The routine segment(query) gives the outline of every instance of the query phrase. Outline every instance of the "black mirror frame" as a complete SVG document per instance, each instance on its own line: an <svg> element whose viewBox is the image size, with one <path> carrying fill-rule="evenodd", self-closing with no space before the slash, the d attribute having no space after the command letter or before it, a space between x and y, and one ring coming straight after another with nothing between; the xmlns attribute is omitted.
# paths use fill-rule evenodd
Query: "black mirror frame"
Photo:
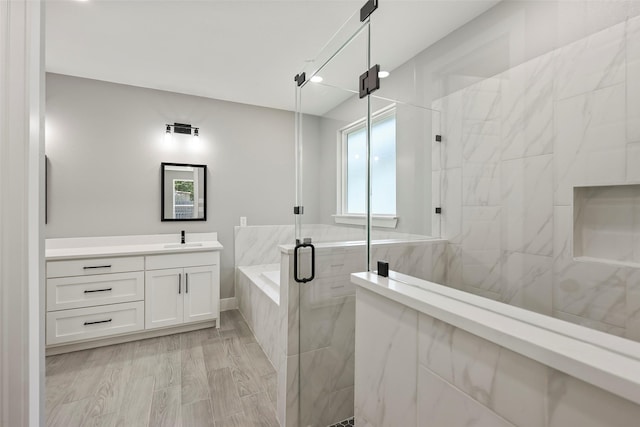
<svg viewBox="0 0 640 427"><path fill-rule="evenodd" d="M180 221L206 221L207 217L207 166L198 164L186 164L178 163L162 162L161 165L161 222ZM203 218L165 218L165 193L164 189L165 177L165 166L173 166L203 168L204 173L203 176L204 211Z"/></svg>

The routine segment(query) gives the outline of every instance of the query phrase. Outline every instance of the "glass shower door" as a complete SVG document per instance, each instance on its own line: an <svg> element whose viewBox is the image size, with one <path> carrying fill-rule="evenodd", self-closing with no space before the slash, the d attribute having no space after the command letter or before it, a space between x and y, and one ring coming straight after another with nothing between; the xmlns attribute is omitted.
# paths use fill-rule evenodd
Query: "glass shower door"
<svg viewBox="0 0 640 427"><path fill-rule="evenodd" d="M304 81L296 88L296 185L294 274L298 291L298 421L287 425L326 427L352 417L354 409L355 289L350 282L350 273L367 270L366 242L367 232L368 102L359 97L359 76L368 69L368 22L360 22L359 13L351 18L313 61L307 64Z"/></svg>

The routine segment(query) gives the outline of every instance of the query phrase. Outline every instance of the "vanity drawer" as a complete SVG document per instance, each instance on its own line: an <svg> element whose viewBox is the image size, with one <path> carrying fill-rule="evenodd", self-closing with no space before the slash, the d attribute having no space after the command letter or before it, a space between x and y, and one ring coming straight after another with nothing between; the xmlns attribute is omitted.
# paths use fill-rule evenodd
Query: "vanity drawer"
<svg viewBox="0 0 640 427"><path fill-rule="evenodd" d="M65 309L78 308L142 300L144 300L144 271L97 275L82 277L73 277L53 278L47 280L47 311L53 311Z"/></svg>
<svg viewBox="0 0 640 427"><path fill-rule="evenodd" d="M96 338L144 330L144 301L68 310L47 313L46 326L46 344L51 345Z"/></svg>
<svg viewBox="0 0 640 427"><path fill-rule="evenodd" d="M210 251L206 252L194 252L175 254L152 255L146 257L146 269L150 270L176 268L209 265L219 265L219 252L215 251Z"/></svg>
<svg viewBox="0 0 640 427"><path fill-rule="evenodd" d="M144 270L144 257L125 257L103 258L93 258L74 260L52 261L47 262L47 278L94 275L108 273L117 273Z"/></svg>

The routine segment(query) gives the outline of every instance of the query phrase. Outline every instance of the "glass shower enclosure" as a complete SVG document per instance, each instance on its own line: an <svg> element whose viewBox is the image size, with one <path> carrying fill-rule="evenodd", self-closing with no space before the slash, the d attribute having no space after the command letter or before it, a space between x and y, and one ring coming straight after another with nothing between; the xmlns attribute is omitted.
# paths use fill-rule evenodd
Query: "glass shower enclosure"
<svg viewBox="0 0 640 427"><path fill-rule="evenodd" d="M399 64L390 47L375 48L374 42L384 37L383 32L376 33L374 2L370 2L348 20L313 60L306 63L295 78L296 98L295 128L296 178L294 276L297 288L297 314L298 332L296 341L297 375L287 385L298 389L287 398L287 406L295 406L296 411L288 410L286 426L330 426L354 416L355 286L350 283L350 273L377 270L377 261L388 262L391 270L435 281L443 280L443 272L434 267L444 254L444 246L438 244L440 233L440 176L431 166L439 164L438 133L440 115L416 97L415 80L403 74L395 76L393 71Z"/></svg>

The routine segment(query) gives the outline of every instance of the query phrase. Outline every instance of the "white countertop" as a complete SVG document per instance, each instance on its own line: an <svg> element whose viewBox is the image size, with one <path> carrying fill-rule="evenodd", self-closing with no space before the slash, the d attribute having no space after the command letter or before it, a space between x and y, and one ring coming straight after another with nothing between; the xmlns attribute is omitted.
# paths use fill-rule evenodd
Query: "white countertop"
<svg viewBox="0 0 640 427"><path fill-rule="evenodd" d="M217 233L187 233L185 246L180 245L180 234L145 235L135 236L114 236L79 238L46 239L45 260L50 261L77 258L88 258L116 256L146 255L176 253L214 251L220 251L224 248L217 240Z"/></svg>
<svg viewBox="0 0 640 427"><path fill-rule="evenodd" d="M441 285L393 272L386 278L369 272L351 274L351 281L356 285L473 334L634 402L640 405L640 343L546 316Z"/></svg>

